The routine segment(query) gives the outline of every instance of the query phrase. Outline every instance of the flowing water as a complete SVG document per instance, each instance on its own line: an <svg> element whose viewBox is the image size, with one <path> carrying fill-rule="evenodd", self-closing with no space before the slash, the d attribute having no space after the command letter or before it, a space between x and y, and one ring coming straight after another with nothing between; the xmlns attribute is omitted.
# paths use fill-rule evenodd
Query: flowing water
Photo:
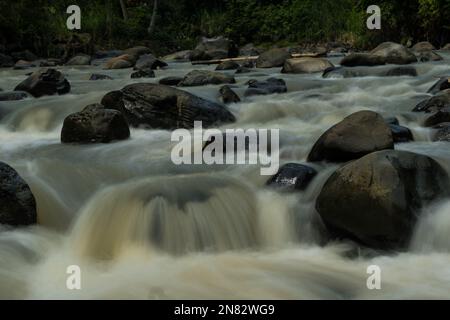
<svg viewBox="0 0 450 320"><path fill-rule="evenodd" d="M319 165L320 174L306 191L293 194L279 194L264 187L267 177L261 176L259 166L175 166L170 159L172 144L169 131L132 129L130 140L102 145L64 145L59 142L63 118L99 100L108 92L141 81L156 82L164 76L182 76L194 68L188 63L174 63L166 70L156 70L156 79L130 80L130 70L103 70L99 67L61 68L73 86L71 94L0 103L0 160L13 166L29 184L36 198L39 226L12 230L4 228L0 232L0 298L39 299L118 299L355 299L450 298L450 202L437 203L424 210L408 252L381 256L359 251L352 243L325 243L320 222L314 209L314 202L323 184L337 166ZM420 126L422 115L410 112L438 77L450 75L450 55L443 53L446 61L416 65L419 77L322 79L320 75L280 75L278 69L260 70L237 76L237 92L242 95L250 78L281 77L287 81L288 94L254 97L229 107L239 120L226 128L280 128L281 162L304 162L312 145L324 131L351 113L361 110L374 110L386 117L395 116L413 131L415 142L397 145L397 149L407 150L432 156L450 172L450 154L449 143L431 143L431 131ZM11 90L30 73L3 68L0 72L0 88ZM70 265L80 265L82 273L82 290L66 289L67 269ZM368 290L366 284L369 265L379 265L382 271L382 290ZM185 89L206 99L217 100L218 85ZM116 80L87 81L92 72L108 74ZM212 70L213 66L198 67Z"/></svg>

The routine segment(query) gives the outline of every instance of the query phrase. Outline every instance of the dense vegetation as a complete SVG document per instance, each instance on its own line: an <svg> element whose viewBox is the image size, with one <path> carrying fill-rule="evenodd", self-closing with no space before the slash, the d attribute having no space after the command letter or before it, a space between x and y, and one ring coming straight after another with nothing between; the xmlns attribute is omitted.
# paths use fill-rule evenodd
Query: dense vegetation
<svg viewBox="0 0 450 320"><path fill-rule="evenodd" d="M206 0L158 0L154 30L149 35L148 31L153 11L155 0L53 0L18 0L14 2L3 0L0 3L0 44L31 49L43 55L52 53L52 46L59 41L64 41L71 33L66 27L67 14L66 9L69 4L78 4L82 11L82 33L89 33L96 45L106 48L111 47L122 47L144 42L162 53L175 50L193 48L199 36L227 35L241 45L250 42L258 44L274 44L285 45L302 43L335 41L346 42L359 47L372 46L379 41L388 40L402 42L428 40L439 46L450 41L449 31L450 25L450 0L381 0ZM367 7L372 4L378 4L382 9L382 31L370 31L366 29ZM122 10L121 1L126 9Z"/></svg>

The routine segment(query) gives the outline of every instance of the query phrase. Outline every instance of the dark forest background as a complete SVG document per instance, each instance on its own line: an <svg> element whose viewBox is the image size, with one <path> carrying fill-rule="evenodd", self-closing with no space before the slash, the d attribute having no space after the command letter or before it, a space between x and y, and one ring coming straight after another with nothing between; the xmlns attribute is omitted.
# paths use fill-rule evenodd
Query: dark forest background
<svg viewBox="0 0 450 320"><path fill-rule="evenodd" d="M79 33L89 34L93 43L98 47L105 49L129 47L138 44L145 44L161 54L194 47L200 36L227 36L240 45L248 43L264 46L286 46L304 43L322 43L334 41L350 44L355 47L361 48L372 47L378 43L385 40L407 43L427 40L439 47L450 41L450 0L393 0L387 1L365 0L161 0L140 1L136 0L55 0L51 1L35 0L22 0L10 1L0 0L0 44L3 48L20 49L29 49L41 55L53 55L58 43L66 41L73 32L66 29L67 14L65 9L72 4L80 5L82 12L82 28ZM366 27L367 7L373 4L379 5L382 10L382 31L369 31ZM154 23L151 28L152 15Z"/></svg>

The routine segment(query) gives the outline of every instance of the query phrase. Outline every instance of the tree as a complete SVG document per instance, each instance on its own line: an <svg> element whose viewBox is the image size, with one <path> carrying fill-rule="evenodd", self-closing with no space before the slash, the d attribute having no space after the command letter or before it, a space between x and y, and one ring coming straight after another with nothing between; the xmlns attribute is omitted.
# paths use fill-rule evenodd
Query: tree
<svg viewBox="0 0 450 320"><path fill-rule="evenodd" d="M153 11L149 27L148 28L148 33L150 36L153 32L155 25L156 18L158 5L158 0L154 0Z"/></svg>
<svg viewBox="0 0 450 320"><path fill-rule="evenodd" d="M119 0L120 2L121 9L122 11L123 18L126 22L128 19L128 14L126 6L124 2L124 0Z"/></svg>

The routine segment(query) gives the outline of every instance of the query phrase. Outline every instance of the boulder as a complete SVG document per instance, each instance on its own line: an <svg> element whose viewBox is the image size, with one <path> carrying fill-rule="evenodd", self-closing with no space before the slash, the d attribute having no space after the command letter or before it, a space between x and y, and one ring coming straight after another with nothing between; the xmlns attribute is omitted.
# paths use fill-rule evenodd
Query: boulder
<svg viewBox="0 0 450 320"><path fill-rule="evenodd" d="M256 61L256 67L259 68L267 68L282 67L286 61L286 60L291 58L291 54L285 49L276 48L267 51L259 55L258 59Z"/></svg>
<svg viewBox="0 0 450 320"><path fill-rule="evenodd" d="M435 160L426 156L403 151L386 150L373 153L340 168L327 180L316 201L316 208L327 228L333 237L351 239L371 248L386 250L393 250L406 249L410 240L421 209L432 202L449 195L450 185L447 173Z"/></svg>
<svg viewBox="0 0 450 320"><path fill-rule="evenodd" d="M19 91L11 91L9 92L0 92L0 101L13 101L22 100L30 97L30 96L27 92Z"/></svg>
<svg viewBox="0 0 450 320"><path fill-rule="evenodd" d="M169 86L147 83L140 83L127 86L119 91L114 91L107 94L102 98L102 103L105 107L117 110L123 113L129 124L135 127L141 127L160 129L193 128L195 121L202 121L203 127L209 127L223 123L235 122L235 118L224 106L208 101L184 91Z"/></svg>
<svg viewBox="0 0 450 320"><path fill-rule="evenodd" d="M145 54L149 54L151 53L151 49L147 47L143 46L138 46L134 47L124 50L124 54L132 55L133 56L137 59L141 56Z"/></svg>
<svg viewBox="0 0 450 320"><path fill-rule="evenodd" d="M433 141L441 141L450 142L450 122L446 122L448 123L442 123L435 127L437 130L433 138Z"/></svg>
<svg viewBox="0 0 450 320"><path fill-rule="evenodd" d="M450 122L450 107L448 107L440 110L435 113L427 118L424 122L424 126L427 127L432 127L437 125L441 123Z"/></svg>
<svg viewBox="0 0 450 320"><path fill-rule="evenodd" d="M443 91L447 89L450 89L450 77L441 77L428 91L428 93L432 94L436 94L441 91Z"/></svg>
<svg viewBox="0 0 450 320"><path fill-rule="evenodd" d="M91 74L90 78L88 79L92 81L103 80L113 80L113 78L107 75L101 74Z"/></svg>
<svg viewBox="0 0 450 320"><path fill-rule="evenodd" d="M133 67L136 61L136 59L133 55L127 54L125 54L120 56L109 59L106 64L106 69L120 69L129 68Z"/></svg>
<svg viewBox="0 0 450 320"><path fill-rule="evenodd" d="M335 67L335 66L326 59L320 58L316 58L304 57L306 58L291 59L287 59L281 72L284 73L292 73L297 74L322 72L329 68Z"/></svg>
<svg viewBox="0 0 450 320"><path fill-rule="evenodd" d="M262 50L256 47L251 43L244 45L239 51L239 56L259 56L260 53L262 53Z"/></svg>
<svg viewBox="0 0 450 320"><path fill-rule="evenodd" d="M196 86L200 86L212 84L214 85L221 84L232 84L236 82L234 77L223 73L210 71L206 70L193 70L187 74L179 84L179 86L185 87Z"/></svg>
<svg viewBox="0 0 450 320"><path fill-rule="evenodd" d="M109 50L105 51L101 50L100 51L96 51L94 55L93 54L93 59L101 59L117 57L122 55L125 53L121 50Z"/></svg>
<svg viewBox="0 0 450 320"><path fill-rule="evenodd" d="M83 54L78 54L70 59L70 60L65 64L69 66L86 65L90 65L91 60L91 56Z"/></svg>
<svg viewBox="0 0 450 320"><path fill-rule="evenodd" d="M240 65L237 63L233 61L224 61L217 66L215 70L217 71L226 70L234 70L238 69Z"/></svg>
<svg viewBox="0 0 450 320"><path fill-rule="evenodd" d="M69 82L62 73L54 69L48 68L50 69L45 69L39 70L33 73L25 80L18 85L13 91L24 91L29 93L35 97L40 97L46 95L52 95L57 94L61 95L70 92L70 84Z"/></svg>
<svg viewBox="0 0 450 320"><path fill-rule="evenodd" d="M446 44L443 48L442 46L441 50L450 50L450 43Z"/></svg>
<svg viewBox="0 0 450 320"><path fill-rule="evenodd" d="M430 43L426 41L424 42L420 42L416 44L412 47L412 50L416 52L424 52L436 50L436 48Z"/></svg>
<svg viewBox="0 0 450 320"><path fill-rule="evenodd" d="M248 83L248 88L243 95L247 96L260 95L265 95L277 93L287 93L287 87L285 81L282 79L272 78L263 81L255 80L250 80Z"/></svg>
<svg viewBox="0 0 450 320"><path fill-rule="evenodd" d="M277 174L267 181L266 185L284 191L293 191L297 190L302 191L306 189L317 174L316 170L308 166L300 164L294 163L289 163L282 166L277 173Z"/></svg>
<svg viewBox="0 0 450 320"><path fill-rule="evenodd" d="M360 158L370 153L382 150L394 148L394 141L391 128L387 125L382 117L377 113L370 111L359 111L347 117L342 121L325 132L318 140L313 147L308 157L309 162L327 161L332 162L344 162Z"/></svg>
<svg viewBox="0 0 450 320"><path fill-rule="evenodd" d="M222 59L236 57L238 54L238 50L233 42L225 37L220 36L213 38L203 38L197 46L191 53L191 57L190 57L192 61L205 60L209 60Z"/></svg>
<svg viewBox="0 0 450 320"><path fill-rule="evenodd" d="M0 224L12 226L26 226L38 223L37 222L37 216L35 199L28 185L12 167L5 163L0 162Z"/></svg>
<svg viewBox="0 0 450 320"><path fill-rule="evenodd" d="M168 66L165 62L158 59L154 56L151 54L145 54L140 56L136 63L134 67L135 70L146 69L150 69L154 70L167 67Z"/></svg>
<svg viewBox="0 0 450 320"><path fill-rule="evenodd" d="M133 79L138 78L154 78L155 76L155 74L153 70L149 68L144 68L146 69L140 69L137 71L131 74L131 78Z"/></svg>
<svg viewBox="0 0 450 320"><path fill-rule="evenodd" d="M13 68L16 70L24 70L30 68L39 66L38 65L38 64L34 62L22 60L18 60L15 64Z"/></svg>
<svg viewBox="0 0 450 320"><path fill-rule="evenodd" d="M12 67L14 66L14 62L13 58L7 55L0 53L0 68L7 68Z"/></svg>
<svg viewBox="0 0 450 320"><path fill-rule="evenodd" d="M422 62L442 61L443 59L443 57L436 53L432 51L426 51L424 52L416 53L416 56L419 61Z"/></svg>
<svg viewBox="0 0 450 320"><path fill-rule="evenodd" d="M404 143L414 141L414 138L412 133L410 129L406 127L398 125L399 124L389 124L390 129L391 129L394 142L395 143Z"/></svg>
<svg viewBox="0 0 450 320"><path fill-rule="evenodd" d="M88 106L81 111L70 115L65 118L61 134L61 141L64 143L108 143L115 140L121 140L128 139L130 135L129 126L122 113L116 110L107 109L103 106L99 104L94 104Z"/></svg>
<svg viewBox="0 0 450 320"><path fill-rule="evenodd" d="M220 98L221 100L224 104L237 103L241 101L238 95L227 85L223 86L219 89Z"/></svg>
<svg viewBox="0 0 450 320"><path fill-rule="evenodd" d="M192 50L185 50L183 51L182 51L167 55L162 58L165 61L187 61L191 60L192 52Z"/></svg>
<svg viewBox="0 0 450 320"><path fill-rule="evenodd" d="M163 85L176 86L184 79L181 77L177 77L173 76L175 77L166 77L159 80L159 84Z"/></svg>
<svg viewBox="0 0 450 320"><path fill-rule="evenodd" d="M348 67L363 66L374 66L387 64L384 58L379 56L377 56L367 53L353 53L351 54L346 56L341 60L340 65Z"/></svg>
<svg viewBox="0 0 450 320"><path fill-rule="evenodd" d="M436 112L444 108L450 107L450 89L446 89L437 93L436 95L419 103L413 110L413 112L425 112L427 113Z"/></svg>
<svg viewBox="0 0 450 320"><path fill-rule="evenodd" d="M403 45L391 42L384 42L370 52L370 54L383 58L387 64L399 64L403 65L417 62L417 58L415 56L413 52L412 52Z"/></svg>

